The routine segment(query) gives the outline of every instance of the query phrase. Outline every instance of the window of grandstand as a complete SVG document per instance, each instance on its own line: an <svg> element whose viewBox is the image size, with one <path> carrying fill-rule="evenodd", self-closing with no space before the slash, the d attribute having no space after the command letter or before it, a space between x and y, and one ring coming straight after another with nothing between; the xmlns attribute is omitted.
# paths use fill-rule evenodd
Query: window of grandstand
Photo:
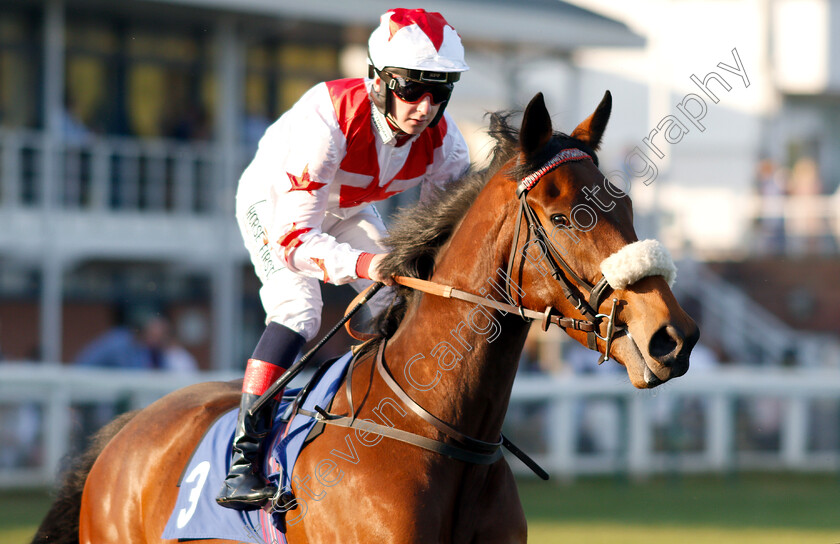
<svg viewBox="0 0 840 544"><path fill-rule="evenodd" d="M0 128L16 128L20 127L35 128L40 124L41 118L38 99L39 73L41 58L41 18L33 12L15 9L4 5L0 25Z"/></svg>
<svg viewBox="0 0 840 544"><path fill-rule="evenodd" d="M113 93L118 55L118 37L111 25L104 21L91 22L69 20L66 29L66 54L63 132L67 143L82 142L93 132L102 133L116 131L113 121L117 116Z"/></svg>
<svg viewBox="0 0 840 544"><path fill-rule="evenodd" d="M241 127L241 140L248 145L255 145L269 124L290 107L311 87L319 82L340 77L339 64L340 43L336 40L342 35L336 28L299 23L292 26L281 38L275 35L266 35L255 38L247 44L245 53L246 73L243 96L243 121Z"/></svg>
<svg viewBox="0 0 840 544"><path fill-rule="evenodd" d="M146 138L171 138L181 140L207 140L212 137L215 96L215 87L213 79L213 58L210 43L212 38L205 33L173 32L140 26L131 26L126 30L125 41L127 57L126 92L125 98L129 115L129 127L132 134Z"/></svg>

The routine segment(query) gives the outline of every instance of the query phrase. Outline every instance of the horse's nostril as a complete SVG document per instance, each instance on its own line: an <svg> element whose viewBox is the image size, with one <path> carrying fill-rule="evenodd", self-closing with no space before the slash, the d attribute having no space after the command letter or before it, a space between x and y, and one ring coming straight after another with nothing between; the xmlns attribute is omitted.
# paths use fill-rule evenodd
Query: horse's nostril
<svg viewBox="0 0 840 544"><path fill-rule="evenodd" d="M667 325L660 328L652 337L649 343L649 353L651 357L662 362L664 364L668 364L663 359L677 351L682 343L683 339L678 330L671 326Z"/></svg>

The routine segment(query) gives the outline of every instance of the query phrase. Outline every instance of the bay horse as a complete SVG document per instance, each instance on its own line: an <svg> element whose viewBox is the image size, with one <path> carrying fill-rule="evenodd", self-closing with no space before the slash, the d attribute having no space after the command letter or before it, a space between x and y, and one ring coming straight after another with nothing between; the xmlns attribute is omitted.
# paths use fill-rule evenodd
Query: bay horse
<svg viewBox="0 0 840 544"><path fill-rule="evenodd" d="M571 337L623 365L634 387L650 388L687 372L690 352L700 333L695 323L680 307L668 285L667 271L648 268L622 281L605 279L603 262L639 243L632 224L631 198L606 183L595 158L611 111L611 97L608 91L595 111L569 135L555 133L541 93L525 109L520 130L508 126L509 115L493 115L490 131L498 142L488 168L470 173L430 201L402 214L387 240L392 250L383 267L392 276L420 278L442 288L428 292L397 286L394 305L378 319L378 338L365 344L354 366L348 395L337 394L329 411L367 421L388 421L394 428L439 442L451 442L455 432L463 443L498 444L519 358L532 321L561 325ZM300 502L299 509L287 512L287 539L292 544L318 544L330 542L453 543L521 543L527 540L526 521L513 475L504 457L487 464L470 463L368 432L327 425L320 436L304 449L296 465L293 492ZM197 442L217 416L239 405L240 383L203 383L174 392L135 414L125 415L104 429L71 475L33 541L93 544L157 543L174 506L179 479ZM330 477L321 479L329 453L341 452L341 463L332 462ZM395 384L389 385L378 360ZM408 404L425 409L424 418Z"/></svg>

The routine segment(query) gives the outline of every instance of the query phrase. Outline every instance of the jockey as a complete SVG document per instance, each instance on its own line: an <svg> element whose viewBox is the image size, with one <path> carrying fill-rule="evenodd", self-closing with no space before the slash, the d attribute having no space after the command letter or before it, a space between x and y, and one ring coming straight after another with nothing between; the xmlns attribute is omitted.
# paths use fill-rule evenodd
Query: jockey
<svg viewBox="0 0 840 544"><path fill-rule="evenodd" d="M460 37L440 14L419 9L393 9L384 14L369 40L369 78L333 80L316 85L264 132L254 159L241 176L236 197L237 221L261 284L260 295L268 323L246 367L229 473L216 500L222 506L244 510L260 509L278 491L260 475L260 444L272 424L277 403L266 403L259 413L249 416L246 410L290 367L304 343L314 338L320 326L322 303L318 280L335 284L350 283L359 291L376 281L393 284L377 270L386 252L380 244L386 229L373 204L420 184L422 196L456 178L470 166L465 140L445 110L459 73L468 70Z"/></svg>

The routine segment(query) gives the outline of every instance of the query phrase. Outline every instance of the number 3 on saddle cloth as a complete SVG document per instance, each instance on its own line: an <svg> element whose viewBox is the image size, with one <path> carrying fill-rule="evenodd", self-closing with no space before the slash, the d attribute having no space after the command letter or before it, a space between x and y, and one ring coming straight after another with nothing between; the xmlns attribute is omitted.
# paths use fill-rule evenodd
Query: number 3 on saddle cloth
<svg viewBox="0 0 840 544"><path fill-rule="evenodd" d="M228 471L231 452L231 445L237 413L235 409L224 414L212 424L195 450L180 479L177 500L161 538L182 540L223 539L256 544L286 544L285 536L284 513L261 510L244 512L221 507L214 500ZM270 447L266 456L267 478L280 489L290 489L291 477L297 457L313 431L316 420L298 413L288 422L292 400L285 400L301 390L287 390L286 395L278 410L273 429L266 442ZM299 400L301 407L311 412L317 406L328 408L340 385L352 359L352 353L348 352L345 356L323 365L304 389Z"/></svg>

